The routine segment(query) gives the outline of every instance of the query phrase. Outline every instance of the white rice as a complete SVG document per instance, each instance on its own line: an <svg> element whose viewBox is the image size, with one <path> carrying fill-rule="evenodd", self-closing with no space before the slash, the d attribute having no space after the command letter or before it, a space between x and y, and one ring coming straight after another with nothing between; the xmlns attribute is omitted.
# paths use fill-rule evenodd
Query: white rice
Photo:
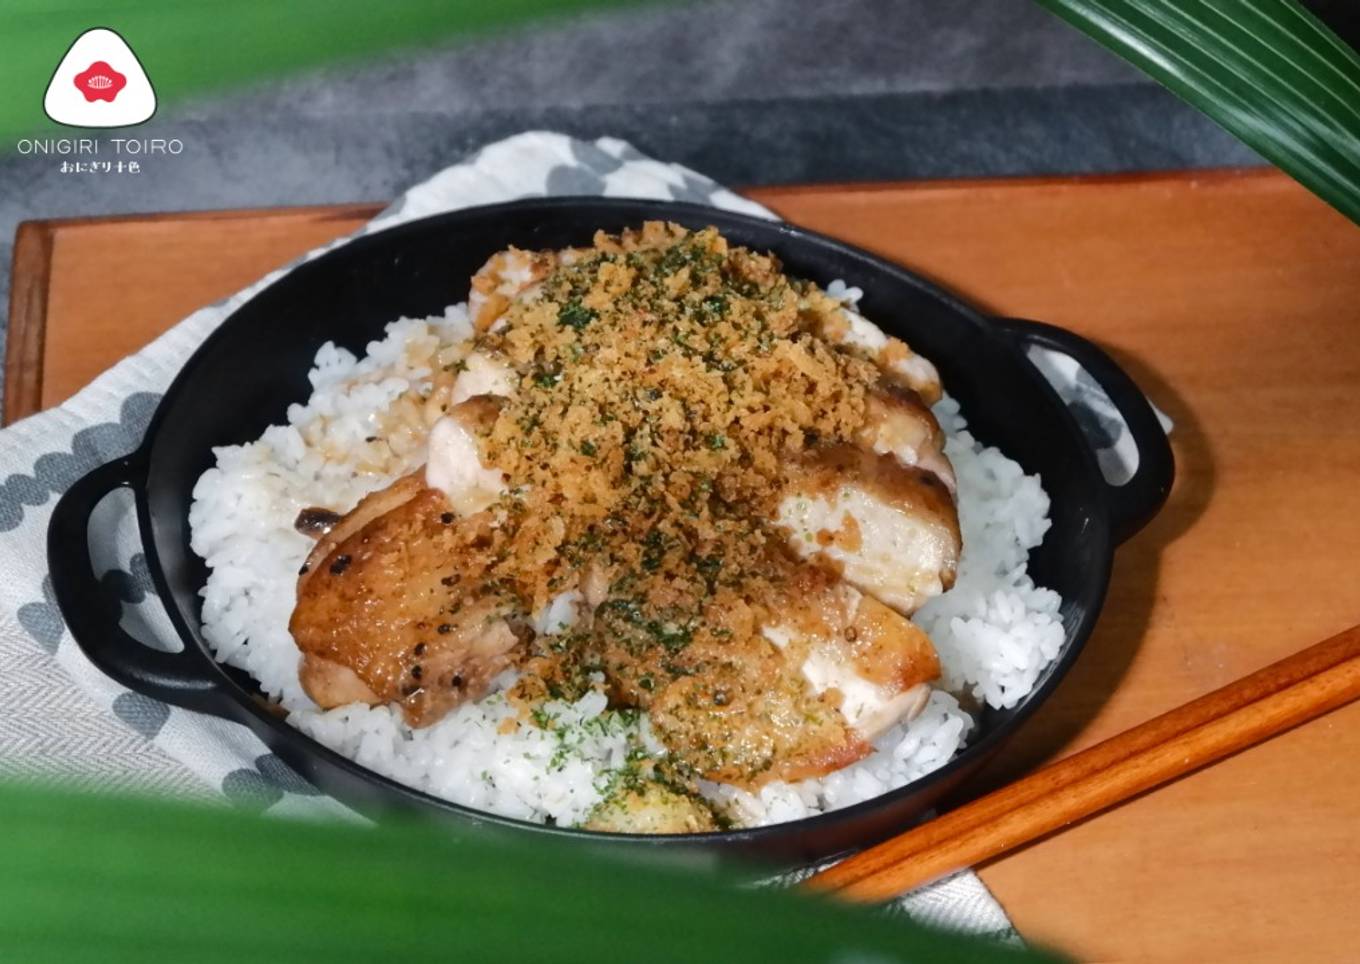
<svg viewBox="0 0 1360 964"><path fill-rule="evenodd" d="M292 528L299 510L311 505L347 512L363 496L410 470L420 461L418 439L390 429L404 397L427 384L438 354L442 361L472 334L464 304L434 318L395 321L361 360L329 343L320 350L310 376L314 391L306 406L290 406L287 424L270 427L257 442L216 449L217 465L198 480L190 513L193 548L212 569L204 592L203 630L219 661L246 671L288 712L289 723L366 767L449 800L511 817L569 825L581 822L606 793L611 777L637 749L660 752L643 714L609 711L600 694L545 706L538 726L498 729L513 712L500 692L515 678L505 673L491 694L425 729L411 729L393 707L350 706L322 712L308 699L297 680L298 651L286 627L295 602L297 572L313 543ZM754 794L710 783L703 789L741 824L752 826L786 821L864 801L923 776L950 760L964 743L973 722L959 700L1008 708L1024 697L1064 643L1057 593L1035 586L1026 571L1027 557L1047 530L1049 500L1036 476L1026 476L1018 464L972 438L955 402L947 398L934 409L948 435L946 450L956 470L964 549L956 585L915 614L940 653L945 675L920 717L883 734L870 757L821 779L767 785ZM852 304L860 292L833 284L828 291Z"/></svg>

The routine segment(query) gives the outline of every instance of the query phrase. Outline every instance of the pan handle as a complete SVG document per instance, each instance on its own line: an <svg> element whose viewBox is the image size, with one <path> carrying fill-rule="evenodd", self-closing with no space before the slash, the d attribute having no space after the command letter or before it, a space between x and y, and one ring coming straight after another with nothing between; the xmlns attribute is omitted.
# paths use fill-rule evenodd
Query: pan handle
<svg viewBox="0 0 1360 964"><path fill-rule="evenodd" d="M1133 475L1122 485L1106 484L1107 503L1113 536L1117 543L1123 543L1137 533L1157 514L1169 495L1175 472L1173 453L1165 432L1146 396L1130 377L1107 353L1090 341L1065 329L1044 323L1022 319L1003 318L996 320L1000 327L1012 336L1024 355L1027 346L1036 345L1070 356L1088 372L1108 396L1127 426L1137 450L1138 462Z"/></svg>
<svg viewBox="0 0 1360 964"><path fill-rule="evenodd" d="M57 503L48 528L47 552L54 594L64 619L80 649L103 673L132 690L187 709L223 716L216 666L196 647L188 646L176 653L149 648L120 627L120 603L102 590L89 553L88 531L91 515L103 498L119 487L137 489L145 484L146 464L139 452L99 466L72 485Z"/></svg>

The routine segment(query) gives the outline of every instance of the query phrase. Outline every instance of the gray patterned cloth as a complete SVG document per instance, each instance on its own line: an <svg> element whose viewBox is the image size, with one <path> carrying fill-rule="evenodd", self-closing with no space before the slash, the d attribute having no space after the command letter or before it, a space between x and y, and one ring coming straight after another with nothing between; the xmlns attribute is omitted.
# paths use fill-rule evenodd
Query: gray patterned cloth
<svg viewBox="0 0 1360 964"><path fill-rule="evenodd" d="M235 296L195 312L139 353L120 362L65 404L0 431L0 676L0 770L60 778L100 788L132 788L227 800L239 806L276 813L351 814L293 773L245 727L165 705L115 684L89 664L64 628L45 566L45 534L55 498L83 473L136 447L162 392L188 356L216 326L251 295L290 269L287 265ZM770 212L685 168L647 158L622 141L606 138L591 143L548 132L531 132L494 143L411 189L358 233L366 233L459 207L532 196L577 194L679 199L770 217ZM113 495L100 506L92 523L92 551L104 590L122 599L125 627L153 647L178 645L149 580L128 496ZM940 927L1013 938L1008 918L977 877L966 871L901 899L895 906L918 920ZM1075 406L1097 414L1088 420L1116 470L1127 472L1123 425L1097 387L1063 356L1047 359L1055 384Z"/></svg>

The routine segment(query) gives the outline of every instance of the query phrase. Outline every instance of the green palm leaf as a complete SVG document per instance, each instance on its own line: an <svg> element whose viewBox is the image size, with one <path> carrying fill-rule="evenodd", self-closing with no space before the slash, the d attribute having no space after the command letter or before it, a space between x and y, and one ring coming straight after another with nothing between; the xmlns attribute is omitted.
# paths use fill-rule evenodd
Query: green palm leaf
<svg viewBox="0 0 1360 964"><path fill-rule="evenodd" d="M483 835L394 822L378 827L258 817L221 809L130 799L87 797L0 786L0 837L4 841L0 875L0 961L67 964L167 961L219 962L530 961L540 964L645 961L651 964L733 960L750 964L804 962L1017 962L1054 960L1036 952L1012 952L982 941L938 934L876 912L782 891L742 888L699 869L606 859L586 846L521 835Z"/></svg>
<svg viewBox="0 0 1360 964"><path fill-rule="evenodd" d="M1360 57L1325 26L1294 0L1037 0L1043 6L1121 55L1217 122L1354 221L1360 223Z"/></svg>

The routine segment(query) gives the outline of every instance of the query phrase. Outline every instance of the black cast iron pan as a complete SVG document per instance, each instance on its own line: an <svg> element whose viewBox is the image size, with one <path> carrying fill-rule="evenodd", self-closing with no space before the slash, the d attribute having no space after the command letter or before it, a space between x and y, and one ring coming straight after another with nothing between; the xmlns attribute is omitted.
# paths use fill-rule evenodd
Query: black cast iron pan
<svg viewBox="0 0 1360 964"><path fill-rule="evenodd" d="M607 846L629 845L711 855L752 857L777 866L806 864L870 844L905 829L991 757L1054 690L1089 638L1105 596L1115 547L1151 519L1166 498L1173 476L1172 455L1164 433L1141 391L1105 353L1074 334L1039 323L989 318L909 271L835 240L785 224L689 205L648 201L567 198L516 202L437 215L360 238L293 270L234 312L189 360L160 403L139 450L100 467L73 485L54 511L49 533L49 559L57 600L78 645L103 672L135 691L176 705L243 723L316 786L365 813L417 810L459 824L576 838ZM328 339L359 354L393 318L433 315L466 298L468 278L490 254L511 244L532 249L587 244L596 228L613 232L649 219L669 219L695 228L714 224L731 242L777 253L789 273L826 284L837 277L864 290L861 310L937 364L947 390L958 399L975 435L1040 475L1052 501L1052 527L1029 563L1035 582L1060 592L1067 647L1027 698L1012 710L983 712L966 748L943 769L872 801L811 818L757 829L670 837L613 836L525 823L448 803L380 776L311 740L266 709L249 679L214 662L200 632L200 594L206 567L190 550L187 518L194 482L213 464L212 447L252 441L310 393L307 374L317 349ZM119 628L119 613L100 595L87 544L89 518L98 501L118 486L133 490L145 552L158 592L184 645L176 654L150 649ZM1075 357L1108 393L1130 428L1140 456L1134 477L1118 488L1106 484L1076 420L1025 355L1030 345L1042 345Z"/></svg>

